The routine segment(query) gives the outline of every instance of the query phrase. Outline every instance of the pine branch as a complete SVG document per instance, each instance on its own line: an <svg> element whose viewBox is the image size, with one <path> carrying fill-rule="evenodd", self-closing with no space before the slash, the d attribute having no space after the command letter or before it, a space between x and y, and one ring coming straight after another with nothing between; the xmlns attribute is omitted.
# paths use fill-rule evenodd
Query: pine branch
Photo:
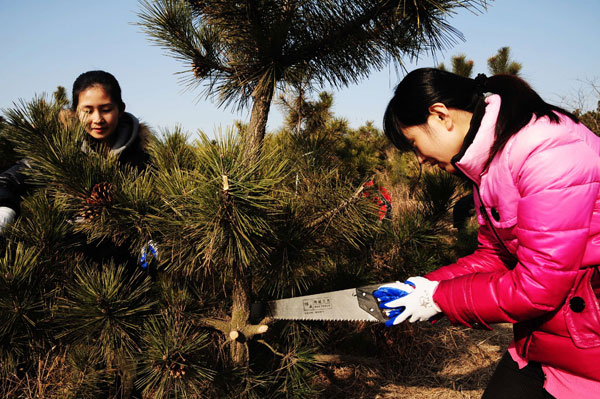
<svg viewBox="0 0 600 399"><path fill-rule="evenodd" d="M424 50L434 50L444 48L446 44L455 42L453 37L462 39L461 33L444 22L443 18L455 7L465 7L486 2L482 1L467 2L453 1L444 2L434 1L414 3L401 0L394 1L366 2L350 2L339 6L339 10L333 6L328 19L322 20L322 26L308 26L308 40L300 41L300 47L294 48L284 54L285 66L310 64L317 79L324 79L339 86L358 81L359 76L365 76L371 68L379 69L388 62L390 56L396 61L401 62L401 54L415 55Z"/></svg>
<svg viewBox="0 0 600 399"><path fill-rule="evenodd" d="M349 206L357 202L361 198L361 194L365 189L364 185L360 185L358 189L354 193L351 197L345 200L339 204L336 208L329 211L323 215L309 223L308 226L310 228L317 228L324 223L329 221Z"/></svg>
<svg viewBox="0 0 600 399"><path fill-rule="evenodd" d="M229 321L221 319L211 318L201 318L196 321L200 325L211 328L221 332L228 336L231 329Z"/></svg>
<svg viewBox="0 0 600 399"><path fill-rule="evenodd" d="M14 245L9 245L4 248L4 255L0 260L0 317L2 321L0 325L0 342L4 345L10 345L9 350L21 354L35 335L36 329L43 316L43 282L39 267L38 250L33 247L27 248L21 243Z"/></svg>
<svg viewBox="0 0 600 399"><path fill-rule="evenodd" d="M377 1L356 0L339 2L273 0L269 1L229 2L218 0L178 2L171 0L157 0L152 4L144 2L145 11L140 14L145 31L178 59L192 64L193 76L187 81L191 86L206 78L205 94L215 96L221 105L236 102L241 108L257 97L263 97L288 83L300 82L306 71L312 71L315 82L342 86L366 76L372 68L379 69L388 63L390 57L400 63L402 54L416 55L423 50L434 50L463 37L443 20L455 7L475 8L479 5L485 5L485 0L409 2L405 0Z"/></svg>
<svg viewBox="0 0 600 399"><path fill-rule="evenodd" d="M216 373L212 364L210 345L211 343L207 334L198 332L187 322L174 315L162 315L164 316L149 319L144 328L146 332L143 337L143 341L145 349L141 357L141 370L137 383L144 392L144 397L154 397L159 398L172 397L201 397L213 380Z"/></svg>
<svg viewBox="0 0 600 399"><path fill-rule="evenodd" d="M58 299L57 320L61 329L57 337L65 337L71 342L92 344L102 353L102 357L111 365L119 353L130 354L139 350L139 338L142 317L149 314L156 302L148 294L151 288L151 280L137 271L127 277L125 265L103 264L99 271L95 265L80 263L75 270L73 281L69 282L66 288L66 296Z"/></svg>
<svg viewBox="0 0 600 399"><path fill-rule="evenodd" d="M230 76L234 71L218 59L219 34L214 32L214 28L204 25L197 31L193 21L194 17L191 8L182 1L172 0L158 0L151 2L143 0L141 4L144 11L138 14L142 22L138 24L148 34L152 37L155 43L172 53L176 59L192 64L192 71L197 78L204 78L211 70Z"/></svg>
<svg viewBox="0 0 600 399"><path fill-rule="evenodd" d="M284 66L288 66L304 63L317 58L328 54L332 45L339 42L342 37L346 42L350 37L350 41L358 38L358 36L364 37L367 33L363 27L368 23L374 20L375 17L388 11L395 9L401 0L393 1L381 1L377 3L370 8L365 9L363 13L356 16L356 17L341 24L333 25L336 28L326 32L321 37L315 38L310 42L303 46L295 50L292 54L288 54L288 56Z"/></svg>
<svg viewBox="0 0 600 399"><path fill-rule="evenodd" d="M257 335L264 334L269 328L268 324L274 321L270 319L265 319L258 324L255 325L251 324L247 324L241 327L241 328L233 326L231 320L227 320L212 318L201 318L196 320L196 323L202 326L214 329L220 332L230 340L233 341L242 341L244 342L251 339Z"/></svg>

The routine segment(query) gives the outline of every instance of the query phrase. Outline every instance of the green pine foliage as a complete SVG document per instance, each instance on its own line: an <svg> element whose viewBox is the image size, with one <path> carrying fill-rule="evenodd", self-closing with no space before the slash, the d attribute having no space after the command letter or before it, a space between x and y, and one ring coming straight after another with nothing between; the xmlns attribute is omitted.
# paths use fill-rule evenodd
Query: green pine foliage
<svg viewBox="0 0 600 399"><path fill-rule="evenodd" d="M149 149L152 157L152 164L159 170L170 171L176 168L186 170L194 169L196 162L193 148L190 144L190 135L183 131L179 125L172 130L163 132L161 139L156 139L153 144Z"/></svg>
<svg viewBox="0 0 600 399"><path fill-rule="evenodd" d="M270 219L276 218L280 208L277 193L286 173L285 164L275 153L265 154L263 161L246 168L242 163L243 143L239 136L230 131L214 141L202 134L193 146L180 146L182 155L188 154L189 159L174 159L168 162L157 161L153 170L154 192L163 200L152 217L152 224L155 225L153 239L160 243L161 260L165 265L166 270L186 275L200 275L218 270L221 280L230 272L234 264L247 268L254 264L263 264L268 253L267 243L272 235ZM181 145L174 142L179 139L177 135L160 142L154 150L154 156L171 152L168 146Z"/></svg>
<svg viewBox="0 0 600 399"><path fill-rule="evenodd" d="M212 344L207 332L198 331L190 321L172 313L162 315L149 318L144 324L143 344L147 349L140 353L140 375L136 383L147 398L194 398L206 396L206 393L211 391L211 384L216 373L212 368L208 348Z"/></svg>
<svg viewBox="0 0 600 399"><path fill-rule="evenodd" d="M453 261L454 244L449 212L459 192L459 186L456 178L450 175L428 170L424 174L416 191L408 193L402 208L391 222L386 225L373 251L373 265L381 279L388 281L398 280L399 275L406 276L421 275Z"/></svg>
<svg viewBox="0 0 600 399"><path fill-rule="evenodd" d="M7 130L5 129L6 123L4 117L0 116L0 169L5 170L12 166L18 159L14 152L12 144L10 142Z"/></svg>
<svg viewBox="0 0 600 399"><path fill-rule="evenodd" d="M335 152L341 163L341 173L350 177L354 176L358 179L363 179L374 171L380 172L384 170L386 157L385 153L390 147L389 142L382 132L374 127L372 122L368 122L356 130L344 129L350 133L344 135L337 143Z"/></svg>
<svg viewBox="0 0 600 399"><path fill-rule="evenodd" d="M522 68L522 64L512 60L510 54L510 47L503 47L498 50L496 54L488 59L488 68L491 74L502 74L519 75Z"/></svg>
<svg viewBox="0 0 600 399"><path fill-rule="evenodd" d="M148 295L151 287L150 279L139 271L127 276L126 266L109 263L100 266L82 262L75 267L72 279L66 284L64 294L58 298L55 314L58 331L56 336L70 343L91 345L98 351L107 364L112 364L120 354L130 355L140 350L138 346L141 322L152 310L154 302Z"/></svg>
<svg viewBox="0 0 600 399"><path fill-rule="evenodd" d="M41 325L46 316L43 311L43 295L39 290L43 277L39 272L40 267L38 259L38 251L33 247L27 247L19 243L7 245L2 258L0 258L0 316L2 320L0 328L0 350L2 360L11 363L29 355L28 344L36 342L39 338Z"/></svg>
<svg viewBox="0 0 600 399"><path fill-rule="evenodd" d="M452 69L450 71L461 76L470 78L472 76L474 64L473 60L467 60L465 54L458 54L460 55L455 55L451 57ZM438 67L439 69L446 70L444 63L441 63Z"/></svg>
<svg viewBox="0 0 600 399"><path fill-rule="evenodd" d="M436 221L443 219L448 213L453 205L456 198L457 192L460 186L460 181L456 176L437 170L423 174L421 186L416 198L421 204L421 211L426 219Z"/></svg>
<svg viewBox="0 0 600 399"><path fill-rule="evenodd" d="M60 390L56 396L60 396L66 399L94 399L102 397L106 394L105 388L110 384L111 378L111 372L107 369L99 351L95 350L91 347L86 345L73 345L64 348L66 353L59 353L57 356L64 366L63 373L57 372L55 374L62 374L62 380L55 386Z"/></svg>
<svg viewBox="0 0 600 399"><path fill-rule="evenodd" d="M16 223L8 227L12 239L24 243L27 247L38 248L40 256L44 258L43 264L52 263L53 267L43 273L54 273L59 271L62 258L61 254L78 245L69 234L72 230L72 225L68 219L68 214L62 210L66 206L60 199L54 198L50 195L47 189L43 188L24 198L21 204L21 213L23 217L19 218Z"/></svg>

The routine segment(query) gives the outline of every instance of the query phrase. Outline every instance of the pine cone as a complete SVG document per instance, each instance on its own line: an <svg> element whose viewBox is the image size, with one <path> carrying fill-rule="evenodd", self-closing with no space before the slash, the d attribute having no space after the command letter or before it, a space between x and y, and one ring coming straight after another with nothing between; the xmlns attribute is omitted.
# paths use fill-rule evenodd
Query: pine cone
<svg viewBox="0 0 600 399"><path fill-rule="evenodd" d="M102 210L103 209L108 207L112 204L113 200L111 193L113 187L112 183L104 182L95 185L92 189L90 196L86 199L86 203L83 208L82 217L87 220L91 220L100 215Z"/></svg>
<svg viewBox="0 0 600 399"><path fill-rule="evenodd" d="M176 379L183 378L184 375L185 377L186 371L186 364L172 363L169 366L169 370L170 376L171 376Z"/></svg>

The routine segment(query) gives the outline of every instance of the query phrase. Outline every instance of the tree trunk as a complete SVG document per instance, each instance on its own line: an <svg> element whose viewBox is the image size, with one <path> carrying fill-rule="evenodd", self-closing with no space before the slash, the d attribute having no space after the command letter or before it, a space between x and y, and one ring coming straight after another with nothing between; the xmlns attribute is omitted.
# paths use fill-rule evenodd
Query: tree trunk
<svg viewBox="0 0 600 399"><path fill-rule="evenodd" d="M250 163L257 157L261 149L266 130L266 126L271 103L273 96L273 90L268 88L261 90L261 93L255 97L251 113L250 121L248 126L248 130L246 134L246 140L248 141L246 149L246 158Z"/></svg>
<svg viewBox="0 0 600 399"><path fill-rule="evenodd" d="M249 321L251 301L251 270L244 268L240 263L234 263L232 273L233 286L232 295L231 331L235 335L230 335L231 341L231 358L234 365L244 367L248 365L249 359L247 341L250 337L246 334L251 330ZM257 90L258 94L255 96L248 128L246 134L245 161L247 165L251 165L259 159L266 130L267 121L273 94L273 87L268 87Z"/></svg>
<svg viewBox="0 0 600 399"><path fill-rule="evenodd" d="M231 358L234 365L245 367L249 361L249 357L247 343L247 338L244 333L249 322L251 299L251 273L249 269L244 269L238 264L233 264L233 271L232 307L231 318L231 331L237 332L237 337L231 341L230 350L231 348Z"/></svg>

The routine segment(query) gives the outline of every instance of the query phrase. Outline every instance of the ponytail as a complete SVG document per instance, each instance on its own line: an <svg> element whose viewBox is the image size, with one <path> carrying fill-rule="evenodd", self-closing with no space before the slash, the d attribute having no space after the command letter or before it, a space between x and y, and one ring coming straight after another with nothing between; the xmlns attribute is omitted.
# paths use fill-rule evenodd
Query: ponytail
<svg viewBox="0 0 600 399"><path fill-rule="evenodd" d="M578 121L577 117L571 113L559 107L547 103L522 79L514 75L502 74L492 76L486 79L484 86L484 90L491 93L498 94L501 98L501 104L495 130L495 139L490 150L490 154L484 169L487 168L497 153L501 151L510 138L528 124L534 115L538 119L544 117L548 117L551 122L559 124L560 120L557 113L565 115L577 123Z"/></svg>

